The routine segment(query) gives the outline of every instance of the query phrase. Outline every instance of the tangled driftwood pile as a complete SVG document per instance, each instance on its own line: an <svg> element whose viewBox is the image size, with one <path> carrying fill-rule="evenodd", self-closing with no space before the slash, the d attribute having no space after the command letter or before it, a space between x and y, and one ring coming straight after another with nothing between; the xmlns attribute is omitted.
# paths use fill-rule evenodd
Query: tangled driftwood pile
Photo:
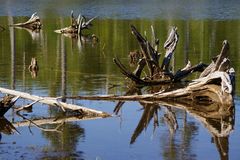
<svg viewBox="0 0 240 160"><path fill-rule="evenodd" d="M118 96L114 95L92 96L81 96L69 97L69 98L109 100L146 100L183 101L190 101L198 103L217 103L231 105L233 102L233 95L235 80L235 73L234 69L230 65L230 60L228 59L230 46L227 40L223 41L223 45L219 55L218 55L212 59L212 63L210 65L206 65L202 63L196 64L198 65L191 66L190 62L183 68L174 73L170 69L170 60L174 53L175 48L176 48L179 36L178 36L176 27L173 27L166 42L164 44L164 48L167 49L161 65L159 65L160 55L158 51L158 46L159 41L155 38L155 34L152 27L152 33L153 37L152 44L148 41L138 32L134 26L131 26L132 32L140 44L142 57L138 60L138 64L135 71L132 72L117 59L114 59L114 61L119 68L122 73L138 85L159 85L177 83L192 73L196 71L202 71L198 79L193 80L189 83L183 88L171 88L171 84L169 87L163 88L159 91L155 93L139 95L132 95ZM146 66L149 72L149 73L146 77L141 77L141 73Z"/></svg>

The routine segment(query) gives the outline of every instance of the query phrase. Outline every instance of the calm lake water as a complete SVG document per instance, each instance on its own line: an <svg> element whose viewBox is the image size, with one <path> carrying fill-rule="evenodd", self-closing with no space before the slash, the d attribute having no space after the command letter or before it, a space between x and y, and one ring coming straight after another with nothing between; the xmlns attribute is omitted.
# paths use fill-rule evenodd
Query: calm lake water
<svg viewBox="0 0 240 160"><path fill-rule="evenodd" d="M238 11L240 4L237 0L223 1L211 1L203 0L193 3L187 0L180 4L176 0L164 1L153 0L149 1L112 1L106 0L80 1L72 0L68 1L46 0L37 1L29 0L9 0L0 3L0 25L6 29L0 31L0 77L1 87L22 91L41 96L49 96L53 97L83 95L101 95L112 94L123 95L130 90L125 78L113 62L113 57L117 57L130 69L128 53L140 47L130 31L130 25L135 25L140 32L149 35L151 24L155 28L157 36L160 40L160 52L164 53L163 44L167 37L168 31L171 26L177 26L180 39L172 63L175 71L185 65L188 58L194 65L199 62L210 63L212 58L220 52L223 40L228 40L230 44L230 58L236 73L236 89L234 99L235 107L233 111L219 119L207 118L191 110L185 110L177 105L173 107L156 103L148 104L141 102L128 102L122 103L111 101L67 100L67 102L104 111L114 115L110 118L90 120L72 120L69 116L62 113L61 109L40 104L35 104L31 112L21 112L26 118L37 119L48 118L54 120L55 124L46 124L40 127L49 128L55 128L62 122L64 117L66 122L60 126L59 131L44 130L38 126L31 125L27 123L23 126L16 127L20 134L15 133L11 135L1 132L0 141L0 159L82 159L86 160L159 159L173 160L180 159L239 159L240 155L240 124L239 120L240 116L240 83L238 79L240 68L240 12ZM70 13L72 9L76 15L80 13L90 18L96 15L100 16L93 23L92 28L83 34L95 34L99 39L98 43L83 42L55 33L54 30L70 25ZM31 14L36 11L40 14L43 24L43 28L40 33L33 33L27 30L14 28L7 26L11 24L26 21ZM28 69L32 57L36 57L40 69L35 78ZM13 124L24 120L10 109L5 116L7 120ZM175 114L178 127L174 132L166 119L168 114ZM21 100L16 103L17 107L31 103L26 100ZM148 87L142 89L143 94L155 88ZM190 78L197 78L199 74L193 74ZM120 108L119 113L114 112L115 107ZM227 129L229 134L223 134Z"/></svg>

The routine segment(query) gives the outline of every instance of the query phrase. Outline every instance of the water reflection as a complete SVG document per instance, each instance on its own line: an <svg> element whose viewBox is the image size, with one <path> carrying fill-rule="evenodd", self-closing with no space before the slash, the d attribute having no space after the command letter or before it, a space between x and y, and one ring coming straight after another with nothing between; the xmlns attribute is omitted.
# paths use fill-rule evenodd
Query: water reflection
<svg viewBox="0 0 240 160"><path fill-rule="evenodd" d="M175 141L174 136L175 133L178 128L178 118L175 112L175 108L185 111L197 120L202 123L211 135L212 137L212 142L215 143L217 149L219 153L220 158L223 160L229 159L229 145L228 141L230 133L234 130L235 116L235 106L227 106L216 103L200 103L185 101L159 101L153 102L143 101L139 101L139 103L142 107L143 112L138 124L133 133L131 139L130 144L134 144L137 139L141 134L145 130L146 130L151 121L153 121L153 130L159 126L159 112L164 112L163 116L163 120L164 120L169 129L170 145L172 149L175 148L175 149L171 151L175 152L170 154L168 149L166 150L169 154L165 154L166 159L171 158L166 156L177 155L177 148L178 148L174 142ZM196 131L196 126L191 124L187 126L186 118L185 116L184 123L184 131L188 128L190 130L192 135ZM135 94L142 95L141 90L137 88L132 88L127 91L126 95ZM118 114L120 110L124 103L124 101L119 101L114 110L115 114ZM183 143L185 143L181 147L182 150L187 150L191 141L190 139L187 140L184 138ZM183 132L183 137L192 137L187 135L187 133Z"/></svg>
<svg viewBox="0 0 240 160"><path fill-rule="evenodd" d="M13 134L15 132L19 133L12 123L7 120L6 118L2 116L1 118L0 116L0 143L1 141L1 137L2 139L1 133L8 135Z"/></svg>

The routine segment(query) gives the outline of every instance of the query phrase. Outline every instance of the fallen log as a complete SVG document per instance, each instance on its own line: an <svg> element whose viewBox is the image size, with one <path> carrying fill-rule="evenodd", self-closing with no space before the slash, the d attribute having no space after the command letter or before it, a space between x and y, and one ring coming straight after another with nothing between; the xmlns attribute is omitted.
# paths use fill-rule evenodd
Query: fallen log
<svg viewBox="0 0 240 160"><path fill-rule="evenodd" d="M60 107L64 112L65 110L66 109L76 111L81 113L84 115L93 115L97 116L106 117L110 116L108 113L92 109L87 108L85 107L72 104L68 104L57 100L56 98L48 97L42 97L34 95L31 95L27 93L13 90L8 89L4 88L0 88L0 92L7 94L14 95L14 96L18 96L21 98L28 99L33 101L37 101L40 103L46 104L52 106Z"/></svg>
<svg viewBox="0 0 240 160"><path fill-rule="evenodd" d="M40 30L42 25L40 21L39 15L38 17L36 12L34 13L33 13L29 20L25 22L21 23L13 24L10 26L17 27L22 27L31 29L33 31Z"/></svg>

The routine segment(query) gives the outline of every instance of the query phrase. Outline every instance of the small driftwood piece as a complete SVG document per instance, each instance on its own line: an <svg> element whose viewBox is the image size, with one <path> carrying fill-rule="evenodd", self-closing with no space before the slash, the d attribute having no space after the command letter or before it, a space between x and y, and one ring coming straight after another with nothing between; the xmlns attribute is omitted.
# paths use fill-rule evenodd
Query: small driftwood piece
<svg viewBox="0 0 240 160"><path fill-rule="evenodd" d="M28 99L34 101L39 101L39 103L47 104L47 105L59 107L64 111L67 109L70 110L79 112L83 114L84 115L93 115L97 116L106 117L110 116L108 113L92 109L87 108L85 107L72 104L62 103L64 102L59 101L55 98L47 97L40 97L35 95L31 95L27 93L13 90L8 89L4 88L0 88L0 92L12 95L22 97L20 98Z"/></svg>
<svg viewBox="0 0 240 160"><path fill-rule="evenodd" d="M87 29L89 29L90 26L92 26L92 21L97 17L90 18L92 19L87 20L86 17L79 14L80 15L76 18L74 17L73 12L72 10L71 15L71 25L68 27L63 28L61 29L55 30L56 33L69 34L76 35L81 37L82 33L82 30Z"/></svg>
<svg viewBox="0 0 240 160"><path fill-rule="evenodd" d="M145 85L168 84L174 82L180 81L192 73L198 71L203 71L207 65L200 63L196 65L192 66L191 65L190 61L184 68L179 70L174 74L170 69L170 61L173 55L177 45L179 37L177 33L177 28L173 26L168 37L164 45L166 52L160 67L159 62L161 55L158 50L159 41L156 37L155 32L153 26L151 26L152 34L152 41L151 43L139 33L135 27L131 26L132 33L136 38L139 44L141 49L141 53L137 52L130 52L131 61L136 61L137 58L139 58L136 69L132 72L125 67L120 61L119 59L115 58L113 60L120 70L125 76L129 78L137 84ZM142 78L141 77L142 71L146 66L148 70L148 75Z"/></svg>
<svg viewBox="0 0 240 160"><path fill-rule="evenodd" d="M18 27L22 27L30 29L33 31L36 30L40 30L42 25L40 21L39 15L38 17L36 12L34 13L33 13L29 20L23 23L20 23L14 24L11 26Z"/></svg>

